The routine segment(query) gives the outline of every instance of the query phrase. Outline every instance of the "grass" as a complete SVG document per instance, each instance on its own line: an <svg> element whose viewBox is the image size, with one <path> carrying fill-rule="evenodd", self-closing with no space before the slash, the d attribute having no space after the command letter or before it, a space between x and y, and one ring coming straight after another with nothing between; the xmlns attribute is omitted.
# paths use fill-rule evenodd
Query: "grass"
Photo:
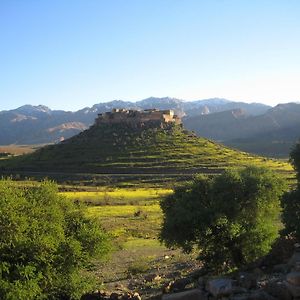
<svg viewBox="0 0 300 300"><path fill-rule="evenodd" d="M195 262L195 255L182 254L179 250L171 250L167 248L159 242L158 236L162 219L162 213L159 204L160 198L172 192L172 190L163 188L147 189L143 188L129 189L118 189L104 188L100 191L62 192L61 194L73 201L80 201L88 203L87 214L92 217L99 219L103 226L112 236L115 250L110 260L106 262L94 261L91 271L98 277L99 285L108 290L114 290L115 282L120 282L125 286L130 285L132 290L133 281L137 286L135 288L145 296L154 294L160 292L160 285L150 284L145 284L143 276L157 273L163 277L162 282L178 275L197 265Z"/></svg>
<svg viewBox="0 0 300 300"><path fill-rule="evenodd" d="M41 147L41 145L3 145L1 146L0 147L0 153L7 153L11 155L21 155L30 153L34 152L37 148Z"/></svg>
<svg viewBox="0 0 300 300"><path fill-rule="evenodd" d="M120 205L128 203L132 205L133 204L138 204L149 203L150 200L157 200L163 196L168 194L172 191L169 189L146 189L142 188L138 189L128 189L123 188L119 189L104 189L99 191L89 192L84 191L78 192L63 192L62 194L68 198L74 200L81 201L93 206L100 205L110 205L111 208L113 204L114 205Z"/></svg>
<svg viewBox="0 0 300 300"><path fill-rule="evenodd" d="M142 183L153 183L158 182L162 184L164 180L161 176L203 173L221 173L224 169L241 167L251 164L259 166L265 166L289 176L294 173L289 163L266 158L231 149L215 142L190 134L179 126L173 126L164 129L158 128L151 128L135 129L120 125L108 126L102 126L93 126L88 130L62 143L45 147L32 154L1 161L0 168L6 172L29 171L42 172L47 176L53 172L64 173L69 172L70 174L81 173L107 174L112 177L114 182L137 182L140 176ZM120 175L117 179L115 174L133 175L125 179ZM169 180L178 181L180 177L174 177ZM151 175L147 178L142 176Z"/></svg>
<svg viewBox="0 0 300 300"><path fill-rule="evenodd" d="M148 203L149 204L139 205L111 205L103 207L93 207L89 208L89 215L92 217L96 216L101 218L108 217L118 216L119 217L128 217L132 216L134 218L138 218L135 216L137 211L142 211L149 214L153 213L157 213L161 210L160 209L158 204Z"/></svg>
<svg viewBox="0 0 300 300"><path fill-rule="evenodd" d="M103 225L104 228L108 230L115 239L116 243L119 248L128 247L140 241L147 240L147 244L150 238L155 243L157 243L157 237L162 219L162 215L159 204L159 199L173 191L166 189L142 189L117 189L113 190L109 189L97 192L62 192L61 194L74 201L81 201L89 204L87 211L88 216L99 219Z"/></svg>

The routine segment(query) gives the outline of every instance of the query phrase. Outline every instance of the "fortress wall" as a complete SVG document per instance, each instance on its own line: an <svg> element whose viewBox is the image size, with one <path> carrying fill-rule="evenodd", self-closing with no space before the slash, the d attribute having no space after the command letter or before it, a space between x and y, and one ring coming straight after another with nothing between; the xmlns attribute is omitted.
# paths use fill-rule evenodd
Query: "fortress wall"
<svg viewBox="0 0 300 300"><path fill-rule="evenodd" d="M158 125L162 125L165 123L172 123L181 124L181 120L176 116L172 110L165 110L161 111L153 109L153 110L138 111L121 109L115 109L110 112L99 114L98 117L95 121L96 124L117 124L122 123L131 125L135 126L139 126L146 123Z"/></svg>
<svg viewBox="0 0 300 300"><path fill-rule="evenodd" d="M173 122L176 120L173 118L174 117L166 114L163 114L163 118L165 122Z"/></svg>

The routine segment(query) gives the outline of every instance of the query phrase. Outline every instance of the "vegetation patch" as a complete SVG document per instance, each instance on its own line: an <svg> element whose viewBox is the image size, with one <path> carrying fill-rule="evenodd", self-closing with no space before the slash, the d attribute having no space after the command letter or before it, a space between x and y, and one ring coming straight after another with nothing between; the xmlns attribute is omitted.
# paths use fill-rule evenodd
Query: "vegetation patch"
<svg viewBox="0 0 300 300"><path fill-rule="evenodd" d="M251 263L267 254L275 240L279 236L280 222L280 199L287 187L284 180L266 168L249 167L238 171L227 171L221 175L213 178L209 178L202 176L198 177L190 184L177 188L175 192L162 201L161 205L164 216L161 238L169 247L176 246L188 252L192 250L195 245L199 250L199 257L207 267L216 272L230 270Z"/></svg>
<svg viewBox="0 0 300 300"><path fill-rule="evenodd" d="M84 270L90 260L95 257L100 258L109 251L108 237L104 232L98 222L87 217L82 207L74 204L58 195L57 188L53 183L45 182L29 187L18 187L9 180L0 180L0 226L1 230L0 243L0 299L80 299L81 295L93 288L93 280Z"/></svg>
<svg viewBox="0 0 300 300"><path fill-rule="evenodd" d="M153 178L158 178L162 174L178 174L213 173L219 173L226 169L241 167L251 164L259 166L267 166L274 170L287 173L292 172L292 167L287 163L257 156L231 149L215 142L190 134L180 126L174 125L167 128L133 128L118 124L109 125L99 124L91 127L87 130L61 143L44 147L31 154L2 161L0 165L1 169L8 172L27 171L44 172L45 175L52 172L90 173L115 174L148 174Z"/></svg>

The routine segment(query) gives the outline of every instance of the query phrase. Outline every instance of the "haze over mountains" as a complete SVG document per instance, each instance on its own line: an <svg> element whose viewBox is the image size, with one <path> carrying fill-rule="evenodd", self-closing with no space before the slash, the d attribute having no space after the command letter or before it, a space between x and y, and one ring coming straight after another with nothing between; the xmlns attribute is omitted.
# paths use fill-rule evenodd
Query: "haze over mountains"
<svg viewBox="0 0 300 300"><path fill-rule="evenodd" d="M59 110L54 110L42 105L37 106L25 105L16 109L0 112L0 145L17 144L33 144L54 143L70 137L88 128L94 121L98 113L109 111L114 108L121 108L144 109L148 108L173 109L179 116L183 117L184 126L188 129L193 130L200 136L206 137L250 152L273 156L287 156L290 148L300 135L300 104L294 103L282 104L272 107L259 103L252 103L236 102L225 99L216 98L194 101L185 101L173 98L156 98L152 97L135 102L116 100L109 102L96 104L74 112Z"/></svg>

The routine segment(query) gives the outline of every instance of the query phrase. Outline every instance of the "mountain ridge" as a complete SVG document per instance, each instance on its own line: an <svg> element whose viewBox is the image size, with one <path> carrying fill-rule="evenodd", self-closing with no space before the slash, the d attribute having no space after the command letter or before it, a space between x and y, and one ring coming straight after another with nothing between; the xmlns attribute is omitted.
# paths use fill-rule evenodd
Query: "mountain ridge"
<svg viewBox="0 0 300 300"><path fill-rule="evenodd" d="M168 97L160 98L151 97L135 102L117 100L95 104L90 107L84 107L77 111L53 110L43 105L33 106L28 104L9 111L0 111L0 145L19 144L42 144L55 143L70 138L90 126L99 113L110 111L114 108L119 108L141 110L149 108L166 109L173 109L178 116L183 118L183 122L187 129L195 131L198 135L221 142L229 146L261 155L287 157L291 147L297 140L296 136L300 126L300 104L294 102L277 105L273 107L258 103L252 103L236 102L221 98L216 98L188 101Z"/></svg>
<svg viewBox="0 0 300 300"><path fill-rule="evenodd" d="M1 129L0 136L0 145L17 144L32 144L51 143L68 138L80 132L80 127L71 129L67 129L61 134L56 131L49 134L49 129L55 127L63 126L71 122L77 122L86 127L90 126L94 121L98 113L110 111L114 108L147 109L145 108L173 109L177 115L181 117L186 116L206 114L238 106L255 113L259 114L267 110L269 106L258 104L238 103L222 98L217 98L189 101L184 101L179 99L167 97L162 98L150 97L148 98L134 102L118 100L95 104L90 107L84 107L76 111L53 110L46 106L42 105L33 106L28 104L12 110L0 111L0 125Z"/></svg>

